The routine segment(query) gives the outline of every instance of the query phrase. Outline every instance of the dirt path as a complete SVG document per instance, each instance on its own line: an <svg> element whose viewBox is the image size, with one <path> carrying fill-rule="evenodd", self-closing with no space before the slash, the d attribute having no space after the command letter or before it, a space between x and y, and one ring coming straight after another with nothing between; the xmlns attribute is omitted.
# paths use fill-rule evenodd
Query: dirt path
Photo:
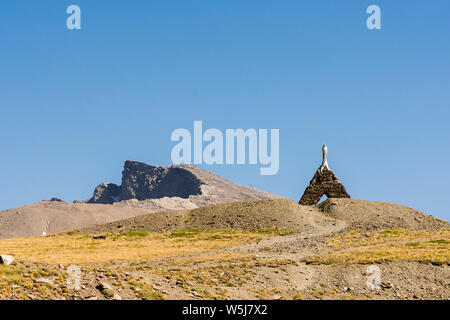
<svg viewBox="0 0 450 320"><path fill-rule="evenodd" d="M168 266L173 265L174 261L179 259L198 260L206 261L187 266L187 269L195 268L195 270L208 270L216 268L220 265L221 261L207 260L208 257L224 254L237 254L243 257L252 256L258 267L251 269L252 275L242 285L233 287L225 286L217 286L221 289L226 290L233 299L279 298L276 292L280 287L284 292L289 291L292 295L309 287L319 279L315 268L299 261L309 256L315 254L326 249L326 239L330 236L341 232L346 229L347 223L340 221L333 226L322 227L317 231L304 232L266 238L256 243L249 243L237 246L206 252L149 261L156 268L162 265ZM143 276L160 285L159 289L165 292L169 299L201 299L195 295L188 294L162 277L138 272L136 276ZM268 296L264 297L261 293L267 291ZM281 276L278 267L283 271ZM239 277L246 277L245 273ZM264 267L265 263L270 267Z"/></svg>

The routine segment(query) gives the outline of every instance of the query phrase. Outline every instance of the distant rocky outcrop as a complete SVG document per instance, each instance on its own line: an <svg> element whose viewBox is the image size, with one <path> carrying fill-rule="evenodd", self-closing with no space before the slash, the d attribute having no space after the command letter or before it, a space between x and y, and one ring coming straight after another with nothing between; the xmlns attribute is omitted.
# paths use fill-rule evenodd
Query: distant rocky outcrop
<svg viewBox="0 0 450 320"><path fill-rule="evenodd" d="M194 174L184 168L175 166L167 167L157 167L134 161L126 161L122 175L121 196L122 200L137 199L137 200L158 199L164 197L174 197L187 198L191 195L200 195L202 192L200 187L202 183Z"/></svg>
<svg viewBox="0 0 450 320"><path fill-rule="evenodd" d="M238 185L192 165L153 166L135 161L126 161L122 173L122 182L120 186L110 183L102 183L96 187L93 196L87 203L108 204L146 208L157 210L172 209L190 209L206 205L237 201L277 198L278 196L269 193Z"/></svg>
<svg viewBox="0 0 450 320"><path fill-rule="evenodd" d="M88 201L88 203L92 203L111 204L115 202L120 201L121 197L121 187L116 185L117 184L109 183L102 183L95 188L93 197Z"/></svg>

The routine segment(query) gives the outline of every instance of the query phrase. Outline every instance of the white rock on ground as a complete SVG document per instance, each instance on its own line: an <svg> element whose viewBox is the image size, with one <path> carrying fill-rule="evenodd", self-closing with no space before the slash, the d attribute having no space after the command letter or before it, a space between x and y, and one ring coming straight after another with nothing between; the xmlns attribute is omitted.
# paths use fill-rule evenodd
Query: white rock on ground
<svg viewBox="0 0 450 320"><path fill-rule="evenodd" d="M0 264L10 265L15 259L14 258L14 257L7 255L0 255Z"/></svg>
<svg viewBox="0 0 450 320"><path fill-rule="evenodd" d="M54 282L52 280L44 278L39 278L35 280L35 282L49 285L54 285Z"/></svg>

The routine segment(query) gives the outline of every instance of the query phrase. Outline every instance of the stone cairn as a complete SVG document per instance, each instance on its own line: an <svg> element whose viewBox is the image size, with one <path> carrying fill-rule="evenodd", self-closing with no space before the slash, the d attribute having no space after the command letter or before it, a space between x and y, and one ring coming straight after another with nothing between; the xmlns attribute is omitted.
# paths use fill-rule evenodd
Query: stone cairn
<svg viewBox="0 0 450 320"><path fill-rule="evenodd" d="M309 185L304 192L304 193L299 202L299 204L304 205L314 205L318 203L324 194L329 198L350 198L350 196L347 192L345 188L341 183L332 170L329 168L327 160L327 148L325 143L322 148L322 156L323 154L322 164L316 172Z"/></svg>

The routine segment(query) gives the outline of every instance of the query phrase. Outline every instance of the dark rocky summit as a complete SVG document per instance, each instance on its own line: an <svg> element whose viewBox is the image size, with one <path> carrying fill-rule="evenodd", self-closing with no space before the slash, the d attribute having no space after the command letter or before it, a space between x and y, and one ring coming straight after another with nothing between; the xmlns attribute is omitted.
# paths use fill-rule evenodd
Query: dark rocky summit
<svg viewBox="0 0 450 320"><path fill-rule="evenodd" d="M345 188L336 176L333 171L327 168L323 168L322 173L320 169L318 169L315 174L309 185L306 189L304 193L299 202L299 204L304 205L314 205L318 203L324 194L329 198L350 198L350 196L347 192Z"/></svg>
<svg viewBox="0 0 450 320"><path fill-rule="evenodd" d="M183 168L175 166L167 167L157 167L134 161L126 161L122 175L122 183L121 190L122 200L137 199L137 200L156 199L164 197L174 197L187 198L191 195L198 195L202 193L200 187L202 183L196 176L189 171Z"/></svg>
<svg viewBox="0 0 450 320"><path fill-rule="evenodd" d="M147 164L134 161L126 161L124 165L124 169L122 173L122 182L121 186L111 183L102 183L96 187L93 196L87 203L110 204L124 200L136 199L140 200L157 199L165 197L174 197L187 198L192 195L198 195L202 194L201 185L204 183L196 177L193 173L186 169L178 166L163 167L147 165Z"/></svg>

